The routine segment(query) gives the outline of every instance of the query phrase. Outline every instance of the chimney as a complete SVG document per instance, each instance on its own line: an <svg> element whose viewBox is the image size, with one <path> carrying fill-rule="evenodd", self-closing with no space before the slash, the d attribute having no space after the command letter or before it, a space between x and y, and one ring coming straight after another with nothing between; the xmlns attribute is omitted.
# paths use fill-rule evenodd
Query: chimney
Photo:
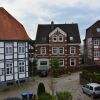
<svg viewBox="0 0 100 100"><path fill-rule="evenodd" d="M54 23L55 22L51 21L51 25L54 25Z"/></svg>
<svg viewBox="0 0 100 100"><path fill-rule="evenodd" d="M55 28L54 27L54 23L55 22L51 21L51 29Z"/></svg>

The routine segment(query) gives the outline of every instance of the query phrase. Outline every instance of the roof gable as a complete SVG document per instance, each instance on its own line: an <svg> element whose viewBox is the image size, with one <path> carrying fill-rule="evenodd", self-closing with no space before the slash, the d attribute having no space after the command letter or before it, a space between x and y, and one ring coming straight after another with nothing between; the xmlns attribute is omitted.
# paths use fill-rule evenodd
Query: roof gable
<svg viewBox="0 0 100 100"><path fill-rule="evenodd" d="M67 35L63 30L58 27L56 27L50 34L49 32L49 37L53 36L52 35L58 31L59 32L65 36Z"/></svg>

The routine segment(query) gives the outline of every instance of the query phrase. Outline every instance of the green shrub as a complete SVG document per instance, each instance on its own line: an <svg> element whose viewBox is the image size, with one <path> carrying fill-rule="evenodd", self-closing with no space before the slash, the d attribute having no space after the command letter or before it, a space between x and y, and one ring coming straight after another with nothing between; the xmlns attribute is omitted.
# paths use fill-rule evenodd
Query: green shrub
<svg viewBox="0 0 100 100"><path fill-rule="evenodd" d="M37 93L38 97L39 96L44 93L45 93L45 88L43 83L39 83Z"/></svg>
<svg viewBox="0 0 100 100"><path fill-rule="evenodd" d="M48 93L43 93L39 96L39 100L52 100L52 96Z"/></svg>
<svg viewBox="0 0 100 100"><path fill-rule="evenodd" d="M70 92L60 92L58 95L58 100L72 100L72 96Z"/></svg>

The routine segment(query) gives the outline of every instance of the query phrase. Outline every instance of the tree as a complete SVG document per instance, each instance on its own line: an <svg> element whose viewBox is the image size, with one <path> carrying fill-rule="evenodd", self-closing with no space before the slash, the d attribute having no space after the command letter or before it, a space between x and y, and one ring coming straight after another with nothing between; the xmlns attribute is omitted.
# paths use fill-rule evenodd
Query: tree
<svg viewBox="0 0 100 100"><path fill-rule="evenodd" d="M50 89L52 93L52 96L54 96L55 88L55 83L54 78L50 77L48 77L49 82L48 80L49 83L48 84Z"/></svg>
<svg viewBox="0 0 100 100"><path fill-rule="evenodd" d="M39 96L44 93L45 93L45 88L43 83L39 83L37 93L38 97Z"/></svg>
<svg viewBox="0 0 100 100"><path fill-rule="evenodd" d="M36 66L37 64L37 59L34 59L33 62L33 66L37 67Z"/></svg>
<svg viewBox="0 0 100 100"><path fill-rule="evenodd" d="M57 59L53 59L51 62L51 67L54 68L58 68L59 66L59 60Z"/></svg>

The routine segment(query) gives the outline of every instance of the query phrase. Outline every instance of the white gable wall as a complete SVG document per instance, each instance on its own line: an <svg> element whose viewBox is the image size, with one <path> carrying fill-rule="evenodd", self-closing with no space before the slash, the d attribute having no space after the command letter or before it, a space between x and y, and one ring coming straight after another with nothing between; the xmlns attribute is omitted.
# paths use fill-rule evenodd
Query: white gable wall
<svg viewBox="0 0 100 100"><path fill-rule="evenodd" d="M62 35L67 36L67 35L63 30L58 27L56 28L50 33L49 32L49 37L51 37L54 33L58 32L57 31L61 33Z"/></svg>

